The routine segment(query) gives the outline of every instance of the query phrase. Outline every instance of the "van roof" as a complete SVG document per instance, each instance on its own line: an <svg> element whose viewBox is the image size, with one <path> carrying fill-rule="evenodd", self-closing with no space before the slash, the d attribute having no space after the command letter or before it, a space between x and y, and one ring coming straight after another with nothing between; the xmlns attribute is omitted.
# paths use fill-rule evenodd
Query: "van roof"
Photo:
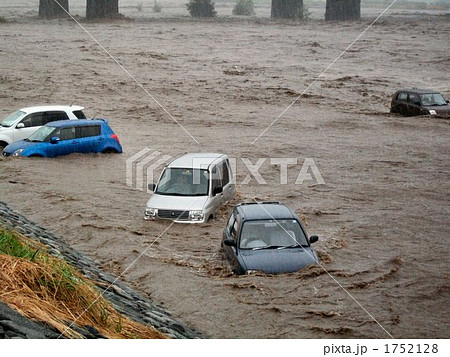
<svg viewBox="0 0 450 357"><path fill-rule="evenodd" d="M168 167L173 168L181 168L202 169L206 169L212 164L224 160L228 158L226 154L212 153L190 153L182 156L176 159L169 163Z"/></svg>

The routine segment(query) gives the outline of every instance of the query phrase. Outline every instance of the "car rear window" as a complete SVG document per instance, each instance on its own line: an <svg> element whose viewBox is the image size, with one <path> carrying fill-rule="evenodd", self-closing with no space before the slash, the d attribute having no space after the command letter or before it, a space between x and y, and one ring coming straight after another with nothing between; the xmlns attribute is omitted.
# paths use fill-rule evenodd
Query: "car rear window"
<svg viewBox="0 0 450 357"><path fill-rule="evenodd" d="M83 111L81 110L75 110L77 111L73 111L73 114L79 119L86 119L86 117Z"/></svg>
<svg viewBox="0 0 450 357"><path fill-rule="evenodd" d="M78 137L81 138L95 136L99 136L101 133L101 126L99 125L91 125L87 126L82 126L78 127Z"/></svg>

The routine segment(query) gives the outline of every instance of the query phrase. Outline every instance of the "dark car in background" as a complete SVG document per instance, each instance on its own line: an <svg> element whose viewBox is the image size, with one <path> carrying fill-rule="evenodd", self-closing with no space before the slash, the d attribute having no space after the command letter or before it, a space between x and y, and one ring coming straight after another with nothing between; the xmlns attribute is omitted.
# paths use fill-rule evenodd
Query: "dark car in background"
<svg viewBox="0 0 450 357"><path fill-rule="evenodd" d="M308 237L304 228L300 221L293 211L284 205L277 202L253 202L239 204L234 208L223 233L222 247L231 264L234 274L241 274L255 272L262 272L271 274L295 272L309 265L318 263L317 255L310 245L318 240L317 236Z"/></svg>
<svg viewBox="0 0 450 357"><path fill-rule="evenodd" d="M390 112L402 114L404 116L435 115L450 116L450 108L449 101L444 98L439 92L431 90L421 89L404 89L396 92L392 99Z"/></svg>
<svg viewBox="0 0 450 357"><path fill-rule="evenodd" d="M72 120L54 121L43 126L32 134L29 138L13 143L5 147L3 151L3 156L51 157L76 153L121 153L122 149L118 137L109 126L107 119L88 120L90 119L80 119L78 120Z"/></svg>

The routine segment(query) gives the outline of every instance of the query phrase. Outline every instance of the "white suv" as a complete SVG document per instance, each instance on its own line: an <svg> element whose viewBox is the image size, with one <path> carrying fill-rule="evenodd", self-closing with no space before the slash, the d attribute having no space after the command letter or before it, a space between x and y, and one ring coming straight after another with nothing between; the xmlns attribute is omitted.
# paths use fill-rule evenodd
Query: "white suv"
<svg viewBox="0 0 450 357"><path fill-rule="evenodd" d="M79 106L38 106L19 109L5 118L0 125L0 154L6 146L14 142L28 138L32 134L38 129L49 122L60 120L79 119L87 119L83 111L84 108Z"/></svg>

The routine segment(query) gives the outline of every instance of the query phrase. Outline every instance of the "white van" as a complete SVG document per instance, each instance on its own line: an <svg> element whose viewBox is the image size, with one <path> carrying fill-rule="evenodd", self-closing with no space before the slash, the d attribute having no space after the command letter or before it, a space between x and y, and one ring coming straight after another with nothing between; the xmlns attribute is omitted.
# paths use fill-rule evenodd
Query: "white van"
<svg viewBox="0 0 450 357"><path fill-rule="evenodd" d="M148 188L154 192L147 203L144 213L144 219L169 219L179 223L203 223L211 219L216 211L227 201L235 197L235 185L227 155L214 153L191 153L174 160L165 167L156 185L149 183Z"/></svg>

